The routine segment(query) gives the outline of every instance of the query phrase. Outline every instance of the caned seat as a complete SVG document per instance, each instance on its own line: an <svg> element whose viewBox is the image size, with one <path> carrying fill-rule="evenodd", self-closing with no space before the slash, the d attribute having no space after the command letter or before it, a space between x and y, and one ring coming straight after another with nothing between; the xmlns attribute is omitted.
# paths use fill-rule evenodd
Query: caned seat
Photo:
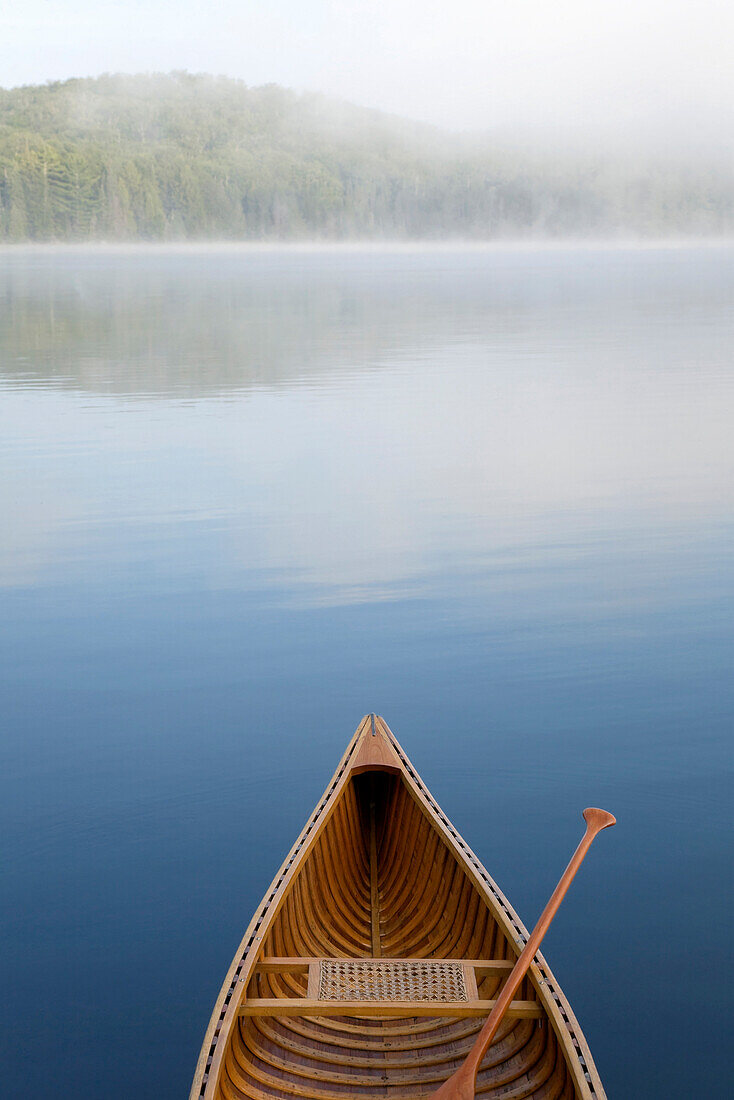
<svg viewBox="0 0 734 1100"><path fill-rule="evenodd" d="M319 963L320 973L318 996L320 1000L375 1001L385 1000L454 1002L469 1000L462 964L418 960L394 961L372 960L324 959Z"/></svg>

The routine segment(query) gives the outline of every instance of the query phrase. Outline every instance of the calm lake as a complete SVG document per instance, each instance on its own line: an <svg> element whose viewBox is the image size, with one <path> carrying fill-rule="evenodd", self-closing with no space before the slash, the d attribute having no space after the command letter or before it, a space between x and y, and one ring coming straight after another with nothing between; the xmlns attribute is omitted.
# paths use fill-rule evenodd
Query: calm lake
<svg viewBox="0 0 734 1100"><path fill-rule="evenodd" d="M581 1022L611 1100L718 1097L731 1069L726 1040L731 1013L732 867L732 721L734 694L734 247L647 248L10 250L0 253L0 762L3 1095L32 1100L177 1100L186 1096L214 998L252 911L315 803L364 712L383 714L434 795L529 925L533 923L583 830L582 807L598 804L615 812L620 824L598 840L546 940L545 954Z"/></svg>

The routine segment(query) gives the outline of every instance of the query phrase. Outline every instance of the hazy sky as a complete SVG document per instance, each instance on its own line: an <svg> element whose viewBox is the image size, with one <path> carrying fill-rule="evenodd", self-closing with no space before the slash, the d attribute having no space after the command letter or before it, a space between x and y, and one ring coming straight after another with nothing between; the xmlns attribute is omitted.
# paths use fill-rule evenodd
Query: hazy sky
<svg viewBox="0 0 734 1100"><path fill-rule="evenodd" d="M252 84L272 82L335 94L355 102L454 127L562 130L569 127L645 133L662 123L669 132L701 133L705 139L734 128L734 4L729 0L435 0L218 0L206 4L199 0L0 0L0 83L3 87L110 71L167 71L173 68L232 75Z"/></svg>

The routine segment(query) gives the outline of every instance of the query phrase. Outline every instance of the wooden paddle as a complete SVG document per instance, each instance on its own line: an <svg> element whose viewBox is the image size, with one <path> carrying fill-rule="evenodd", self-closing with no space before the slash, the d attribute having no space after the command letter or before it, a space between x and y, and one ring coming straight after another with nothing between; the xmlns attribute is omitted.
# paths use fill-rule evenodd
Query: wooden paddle
<svg viewBox="0 0 734 1100"><path fill-rule="evenodd" d="M431 1096L429 1100L474 1100L477 1073L481 1063L495 1035L501 1021L530 966L542 940L587 852L596 836L601 830L616 823L615 816L601 809L588 807L583 814L586 824L586 831L520 955L479 1035L461 1067Z"/></svg>

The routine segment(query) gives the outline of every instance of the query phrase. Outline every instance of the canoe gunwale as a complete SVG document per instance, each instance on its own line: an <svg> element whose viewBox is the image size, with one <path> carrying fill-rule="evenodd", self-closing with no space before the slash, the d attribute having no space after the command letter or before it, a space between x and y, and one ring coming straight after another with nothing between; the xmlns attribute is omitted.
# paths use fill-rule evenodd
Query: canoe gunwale
<svg viewBox="0 0 734 1100"><path fill-rule="evenodd" d="M518 915L477 857L435 801L384 720L367 714L359 724L332 778L278 871L252 918L228 971L213 1010L198 1060L189 1100L211 1100L215 1095L231 1028L235 1026L243 993L256 966L262 939L284 901L291 882L305 861L336 806L342 789L357 770L349 766L356 748L369 728L374 736L376 718L382 733L399 759L402 780L408 792L431 822L484 899L515 953L519 955L530 935ZM538 951L527 974L548 1017L579 1095L584 1100L607 1100L587 1043L570 1006L542 954Z"/></svg>
<svg viewBox="0 0 734 1100"><path fill-rule="evenodd" d="M189 1100L205 1100L210 1082L218 1076L226 1044L219 1042L228 1015L238 1002L234 995L239 985L247 985L241 974L249 961L253 964L247 969L252 970L257 957L261 937L256 934L268 917L274 918L277 896L290 881L297 870L296 863L300 855L302 861L319 835L313 828L330 805L335 805L335 796L349 774L347 768L369 716L365 716L356 730L330 782L275 876L260 905L253 915L228 971L213 1010L197 1064ZM248 960L255 947L255 958ZM311 844L305 843L311 835Z"/></svg>
<svg viewBox="0 0 734 1100"><path fill-rule="evenodd" d="M556 1036L566 1055L566 1061L583 1096L595 1100L608 1100L587 1042L570 1006L542 953L537 951L528 973L534 988L546 1009ZM444 838L490 904L493 914L503 927L509 942L519 956L529 937L529 933L511 904L488 873L481 862L433 798L387 724L383 722L384 727L405 769L406 785L415 787L427 812L438 820Z"/></svg>

